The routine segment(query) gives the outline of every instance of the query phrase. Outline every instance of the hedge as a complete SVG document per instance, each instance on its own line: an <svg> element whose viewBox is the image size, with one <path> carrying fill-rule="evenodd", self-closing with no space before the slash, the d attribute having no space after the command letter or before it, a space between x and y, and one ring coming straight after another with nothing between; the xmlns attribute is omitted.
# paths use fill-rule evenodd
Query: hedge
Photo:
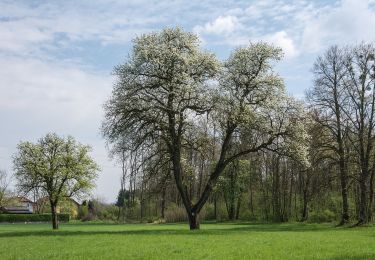
<svg viewBox="0 0 375 260"><path fill-rule="evenodd" d="M19 222L51 222L52 220L51 214L0 214L0 222L6 222L10 223ZM58 220L61 222L69 222L70 218L70 214L58 214Z"/></svg>

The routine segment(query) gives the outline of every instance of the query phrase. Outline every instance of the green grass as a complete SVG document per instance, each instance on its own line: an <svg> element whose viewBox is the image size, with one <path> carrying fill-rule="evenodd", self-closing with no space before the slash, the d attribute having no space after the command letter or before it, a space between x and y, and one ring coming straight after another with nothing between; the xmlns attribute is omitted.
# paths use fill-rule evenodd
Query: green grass
<svg viewBox="0 0 375 260"><path fill-rule="evenodd" d="M375 259L375 227L347 228L336 228L332 225L324 224L263 224L241 223L201 224L201 230L189 232L187 224L166 224L162 225L150 224L132 224L124 225L73 223L71 224L62 224L59 231L52 231L50 225L44 224L7 224L0 225L0 259L148 259Z"/></svg>

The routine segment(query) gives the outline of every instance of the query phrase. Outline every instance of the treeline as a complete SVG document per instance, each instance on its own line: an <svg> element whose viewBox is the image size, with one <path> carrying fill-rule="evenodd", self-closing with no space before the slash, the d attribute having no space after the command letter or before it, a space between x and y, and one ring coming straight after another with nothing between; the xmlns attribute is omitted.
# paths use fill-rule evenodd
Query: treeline
<svg viewBox="0 0 375 260"><path fill-rule="evenodd" d="M278 222L295 221L326 222L339 220L341 215L341 202L340 187L334 166L327 162L314 169L305 169L293 160L285 156L275 154L271 152L261 152L248 158L243 158L234 162L228 168L220 179L213 193L201 214L201 219L222 221L227 220L274 221ZM176 188L171 175L167 172L149 172L140 170L131 173L130 168L125 177L131 179L132 186L126 186L120 191L115 205L120 208L116 219L123 221L165 221L169 222L186 221L187 219L180 196ZM194 165L197 170L197 175L193 174L186 179L189 194L194 198L198 196L203 182L207 180L207 175L202 167L202 162L199 158ZM351 201L353 220L357 214L354 207L354 193ZM165 178L156 177L161 175Z"/></svg>
<svg viewBox="0 0 375 260"><path fill-rule="evenodd" d="M136 52L153 40L155 45L164 45L160 39L187 36L177 29L139 38L135 41L134 60L116 69L119 80L106 107L106 120L103 125L103 132L111 147L111 154L122 167L121 188L115 205L119 208L117 219L124 221L138 220L145 221L192 221L190 214L203 203L202 210L198 210L200 220L251 220L284 222L289 221L309 221L313 222L336 221L341 224L353 223L360 225L372 221L374 209L374 194L375 154L374 149L375 129L375 74L374 45L363 43L353 46L344 47L334 46L327 49L324 54L318 57L313 65L314 83L307 93L302 112L292 103L283 103L286 112L281 114L280 109L264 112L268 96L274 94L278 80L273 73L267 74L270 64L262 68L269 56L262 57L267 46L254 45L236 51L223 66L226 71L217 81L228 90L228 84L232 87L227 94L226 101L214 97L215 107L199 106L188 98L201 98L184 92L178 102L190 101L184 106L192 108L186 115L169 103L170 91L177 93L176 89L165 89L160 92L152 92L164 81L162 68L149 67L154 61L152 55L139 57ZM141 90L137 95L137 102L145 101L154 114L145 114L142 104L129 105L134 97L129 94ZM217 171L224 152L225 158L229 158L221 172ZM241 109L246 112L246 117L238 119L234 113ZM277 138L265 138L264 133L270 134L276 133ZM298 133L283 137L292 128ZM282 128L284 120L289 122L288 128ZM181 136L174 140L175 129ZM263 113L268 114L261 119L256 117ZM125 121L117 121L120 114ZM233 109L233 102L238 102L238 106ZM147 82L157 77L157 82ZM253 126L259 122L255 132ZM177 151L179 159L174 158ZM268 49L271 53L278 50ZM184 121L174 124L179 119ZM235 124L235 131L230 127ZM271 130L277 128L278 133Z"/></svg>

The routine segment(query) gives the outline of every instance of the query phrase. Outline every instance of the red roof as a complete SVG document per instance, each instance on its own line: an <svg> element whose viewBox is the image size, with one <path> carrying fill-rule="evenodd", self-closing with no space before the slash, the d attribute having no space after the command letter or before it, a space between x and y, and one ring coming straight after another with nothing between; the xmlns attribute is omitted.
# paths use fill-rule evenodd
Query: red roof
<svg viewBox="0 0 375 260"><path fill-rule="evenodd" d="M32 203L34 202L29 199L23 196L17 196L12 198L12 199L18 200L19 202L23 202Z"/></svg>

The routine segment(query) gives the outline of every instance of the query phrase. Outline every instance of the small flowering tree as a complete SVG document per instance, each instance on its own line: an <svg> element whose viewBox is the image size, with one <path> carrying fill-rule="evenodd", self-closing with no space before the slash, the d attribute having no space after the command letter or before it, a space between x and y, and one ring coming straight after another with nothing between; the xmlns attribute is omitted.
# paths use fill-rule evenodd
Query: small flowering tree
<svg viewBox="0 0 375 260"><path fill-rule="evenodd" d="M93 185L99 169L97 165L89 155L91 147L77 143L72 137L62 138L54 134L48 134L35 143L29 142L21 142L18 146L18 151L14 157L14 164L15 176L17 180L19 189L23 192L28 193L33 190L40 189L46 193L50 202L52 217L52 225L53 229L58 229L57 206L59 202L65 197L74 197L87 192Z"/></svg>

